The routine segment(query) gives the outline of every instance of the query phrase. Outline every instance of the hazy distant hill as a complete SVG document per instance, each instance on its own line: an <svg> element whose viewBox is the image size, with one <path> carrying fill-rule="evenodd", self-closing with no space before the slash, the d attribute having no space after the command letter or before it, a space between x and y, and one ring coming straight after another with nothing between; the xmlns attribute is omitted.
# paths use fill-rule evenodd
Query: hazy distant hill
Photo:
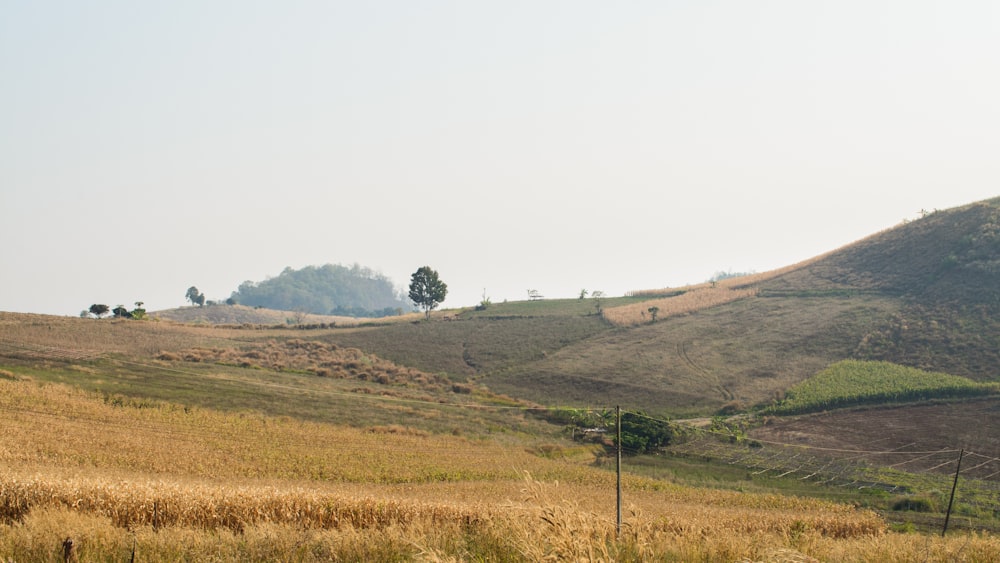
<svg viewBox="0 0 1000 563"><path fill-rule="evenodd" d="M287 311L301 311L319 315L329 315L359 317L381 317L401 314L411 310L413 306L401 288L397 288L388 277L356 264L350 267L328 264L323 266L308 266L296 271L287 267L279 276L258 282L246 281L232 294L231 299L242 305Z"/></svg>

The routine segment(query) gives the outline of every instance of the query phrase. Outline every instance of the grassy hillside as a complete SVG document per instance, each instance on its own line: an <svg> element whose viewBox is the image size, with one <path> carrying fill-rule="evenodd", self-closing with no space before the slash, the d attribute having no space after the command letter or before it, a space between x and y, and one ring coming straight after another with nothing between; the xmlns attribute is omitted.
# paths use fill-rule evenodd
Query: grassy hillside
<svg viewBox="0 0 1000 563"><path fill-rule="evenodd" d="M997 380L1000 357L1000 254L1000 199L932 213L811 260L772 272L725 280L719 284L638 292L631 298L549 300L495 304L485 311L440 311L431 322L416 322L420 316L398 319L390 326L370 325L349 330L353 321L325 319L345 328L322 335L324 342L358 349L420 370L484 384L494 391L540 403L570 405L627 405L667 416L691 416L768 404L781 398L785 390L841 359L877 360L984 381ZM267 323L288 321L289 313L271 312ZM654 305L660 314L655 324L648 309ZM202 313L198 308L185 308L186 314Z"/></svg>
<svg viewBox="0 0 1000 563"><path fill-rule="evenodd" d="M382 560L447 559L522 560L599 558L630 561L657 559L760 559L779 553L858 559L892 553L915 554L886 532L886 523L873 512L826 501L689 488L649 478L625 475L627 533L614 536L614 474L594 464L599 445L573 443L514 403L472 385L449 384L447 379L326 341L335 330L240 330L140 321L112 321L1 314L0 329L0 556L20 561L47 561L67 555L82 560L200 560L211 558L250 560ZM991 549L995 541L977 538L967 553ZM954 554L960 543L940 539L933 548ZM733 539L752 533L753 543Z"/></svg>
<svg viewBox="0 0 1000 563"><path fill-rule="evenodd" d="M431 372L441 372L482 383L494 391L544 404L593 406L623 405L672 416L711 412L730 402L747 406L772 400L793 384L836 361L851 356L861 335L887 324L900 308L894 299L868 295L854 300L843 296L756 298L732 302L685 315L631 328L617 327L598 316L592 299L500 304L482 312L447 313L455 320L332 331L322 337L328 341L354 347ZM642 301L636 297L604 300L608 308Z"/></svg>
<svg viewBox="0 0 1000 563"><path fill-rule="evenodd" d="M987 561L1000 552L1000 544L991 536L929 538L918 543L887 531L887 524L874 513L845 504L795 497L691 488L645 477L624 475L625 527L619 537L614 530L614 474L593 465L593 451L549 436L546 448L528 448L539 435L470 428L462 432L430 433L405 423L421 419L420 411L445 413L450 406L384 399L367 404L399 408L396 424L354 428L287 414L276 416L233 409L224 397L233 391L230 378L206 377L206 391L223 410L162 401L134 400L41 380L61 365L81 379L108 377L106 360L30 359L3 355L0 388L0 555L20 561L49 561L68 555L84 560L271 559L320 560L581 560L768 560L780 557L892 561L961 556L970 561ZM272 385L256 390L271 403L295 402ZM167 389L178 367L173 361L159 376ZM285 383L293 383L294 375L259 368ZM292 384L299 398L325 393ZM183 330L175 343L198 335ZM31 353L44 353L37 341ZM469 409L482 417L482 406ZM56 341L44 342L50 352Z"/></svg>
<svg viewBox="0 0 1000 563"><path fill-rule="evenodd" d="M498 427L535 434L553 432L533 419L501 411L471 411L460 407L471 404L486 405L501 400L486 390L398 364L360 350L300 338L306 334L318 339L331 330L304 331L293 329L258 330L179 325L160 322L81 319L0 313L0 366L15 376L42 382L65 383L109 397L172 402L183 406L262 414L361 427L384 424L407 424L437 433ZM389 402L373 400L391 398Z"/></svg>
<svg viewBox="0 0 1000 563"><path fill-rule="evenodd" d="M501 307L491 316L464 313L456 316L455 320L411 323L398 323L391 326L366 328L330 332L325 338L340 345L357 347L430 372L445 372L454 377L465 379L479 374L500 371L539 360L569 345L580 342L609 329L608 325L595 313L564 313L557 307L547 314L525 315L505 315Z"/></svg>
<svg viewBox="0 0 1000 563"><path fill-rule="evenodd" d="M899 308L878 326L860 335L853 358L883 360L928 370L946 372L980 381L996 380L1000 357L1000 198L935 213L862 240L804 268L761 284L762 295L773 297L838 293L846 295L892 297Z"/></svg>
<svg viewBox="0 0 1000 563"><path fill-rule="evenodd" d="M794 292L825 290L874 291L916 299L960 305L995 304L1000 296L1000 287L996 283L1000 267L1000 197L953 209L930 213L922 218L874 235L832 253L822 260L761 284L762 290Z"/></svg>
<svg viewBox="0 0 1000 563"><path fill-rule="evenodd" d="M490 374L483 380L493 389L510 394L520 392L539 402L563 401L581 404L626 404L658 414L680 416L711 413L730 402L748 406L769 401L781 395L785 389L835 361L849 356L857 344L857 334L878 326L891 316L897 304L885 299L806 298L798 297L778 299L757 298L730 303L686 316L651 323L631 329L609 330L534 362L500 373Z"/></svg>
<svg viewBox="0 0 1000 563"><path fill-rule="evenodd" d="M734 300L718 299L716 305L690 311L679 305L680 314L653 322L650 317L630 330L607 330L541 358L504 371L487 373L484 381L498 391L542 402L570 402L582 404L632 404L656 413L680 415L765 404L782 397L784 390L842 359L879 360L986 381L997 380L1000 353L1000 269L993 267L1000 258L1000 199L937 212L773 275L759 275L726 281L724 290L753 287L757 293ZM674 297L652 301L666 316L672 299L684 300L699 288L677 288Z"/></svg>

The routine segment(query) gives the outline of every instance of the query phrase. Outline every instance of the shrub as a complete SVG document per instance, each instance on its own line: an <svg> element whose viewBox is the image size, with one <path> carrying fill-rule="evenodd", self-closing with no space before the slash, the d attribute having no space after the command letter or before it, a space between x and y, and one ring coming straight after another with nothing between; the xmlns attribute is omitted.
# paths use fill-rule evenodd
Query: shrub
<svg viewBox="0 0 1000 563"><path fill-rule="evenodd" d="M734 400L726 403L718 410L717 414L725 416L730 416L746 410L746 405L742 402L738 400Z"/></svg>
<svg viewBox="0 0 1000 563"><path fill-rule="evenodd" d="M895 501L892 505L892 510L897 511L909 511L925 513L937 512L936 503L931 499L923 497L903 497Z"/></svg>

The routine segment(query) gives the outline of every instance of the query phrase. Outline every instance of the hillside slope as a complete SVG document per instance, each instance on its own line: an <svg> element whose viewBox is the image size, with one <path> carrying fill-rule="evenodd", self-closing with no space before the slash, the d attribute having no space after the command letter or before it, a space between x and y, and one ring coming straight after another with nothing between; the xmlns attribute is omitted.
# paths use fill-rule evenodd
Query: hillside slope
<svg viewBox="0 0 1000 563"><path fill-rule="evenodd" d="M839 250L822 259L795 271L761 283L761 290L775 292L835 290L875 291L915 299L960 306L997 303L1000 298L1000 225L1000 197L945 211L935 211L922 218L871 236Z"/></svg>
<svg viewBox="0 0 1000 563"><path fill-rule="evenodd" d="M431 322L401 322L386 326L337 329L321 337L330 343L357 348L421 370L482 382L494 391L545 404L609 406L621 404L664 415L707 414L724 407L731 410L767 403L781 397L784 391L832 363L845 359L880 360L987 381L997 379L1000 362L1000 198L929 214L772 275L755 275L745 281L756 290L754 296L626 328L606 323L596 311L628 305L643 307L641 298L563 300L497 304L484 311L447 311ZM219 307L215 310L245 315L228 321L197 319L201 322L287 323L288 312L267 320L239 320L263 310ZM337 327L349 327L348 320L308 317L303 322L335 322ZM209 309L187 308L185 314L203 313ZM739 289L739 279L726 282Z"/></svg>
<svg viewBox="0 0 1000 563"><path fill-rule="evenodd" d="M885 324L897 313L899 305L892 299L866 296L853 298L831 297L790 297L749 299L631 329L611 330L565 348L542 359L505 372L488 374L486 384L497 391L546 403L571 404L625 404L654 413L676 415L706 413L730 404L734 409L779 398L784 390L819 370L854 353L860 336Z"/></svg>
<svg viewBox="0 0 1000 563"><path fill-rule="evenodd" d="M706 412L728 405L733 408L770 402L794 384L838 360L850 358L882 360L984 380L997 379L1000 354L1000 198L932 214L865 239L798 268L758 283L758 296L633 328L603 332L539 359L502 372L490 373L485 381L494 390L546 403L627 404L664 414Z"/></svg>
<svg viewBox="0 0 1000 563"><path fill-rule="evenodd" d="M773 296L834 291L894 296L900 309L875 329L861 335L854 356L863 359L885 360L920 368L947 372L983 381L997 379L1000 363L1000 197L949 210L933 212L924 218L862 240L802 269L761 284L762 294Z"/></svg>

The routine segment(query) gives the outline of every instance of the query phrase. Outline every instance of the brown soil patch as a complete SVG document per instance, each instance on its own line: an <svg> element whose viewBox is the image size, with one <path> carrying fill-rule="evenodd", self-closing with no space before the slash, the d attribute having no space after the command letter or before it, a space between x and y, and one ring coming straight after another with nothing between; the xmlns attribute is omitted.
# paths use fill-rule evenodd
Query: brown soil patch
<svg viewBox="0 0 1000 563"><path fill-rule="evenodd" d="M1000 398L987 398L966 401L839 411L780 420L752 430L749 435L757 440L831 449L828 453L849 456L851 450L874 452L894 452L865 456L869 462L881 465L901 465L905 460L906 471L954 471L954 465L934 469L943 456L930 456L921 460L919 455L908 455L904 452L927 452L965 449L970 460L963 462L963 475L1000 480Z"/></svg>

